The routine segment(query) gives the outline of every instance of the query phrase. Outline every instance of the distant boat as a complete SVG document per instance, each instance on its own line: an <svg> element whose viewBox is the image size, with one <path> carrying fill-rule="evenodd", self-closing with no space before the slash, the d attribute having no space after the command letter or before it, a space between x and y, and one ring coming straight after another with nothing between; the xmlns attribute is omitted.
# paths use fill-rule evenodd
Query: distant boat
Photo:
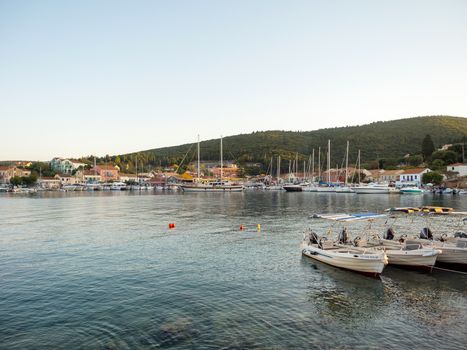
<svg viewBox="0 0 467 350"><path fill-rule="evenodd" d="M362 185L353 187L353 191L357 193L358 194L387 194L391 191L389 186L384 184L371 184L367 185Z"/></svg>
<svg viewBox="0 0 467 350"><path fill-rule="evenodd" d="M303 187L299 184L285 184L281 187L288 192L301 192L303 191Z"/></svg>
<svg viewBox="0 0 467 350"><path fill-rule="evenodd" d="M414 186L408 186L410 187L405 187L400 189L400 193L409 194L418 194L423 193L426 191L424 190Z"/></svg>
<svg viewBox="0 0 467 350"><path fill-rule="evenodd" d="M69 192L74 191L76 190L76 186L75 185L67 184L68 185L64 185L63 184L62 189L65 191Z"/></svg>
<svg viewBox="0 0 467 350"><path fill-rule="evenodd" d="M190 185L184 185L180 186L184 192L239 192L243 191L243 185L235 185L220 181L216 181L218 182L213 182L204 184L202 183L198 183Z"/></svg>
<svg viewBox="0 0 467 350"><path fill-rule="evenodd" d="M125 190L127 189L127 185L125 183L119 182L115 182L110 185L110 190Z"/></svg>

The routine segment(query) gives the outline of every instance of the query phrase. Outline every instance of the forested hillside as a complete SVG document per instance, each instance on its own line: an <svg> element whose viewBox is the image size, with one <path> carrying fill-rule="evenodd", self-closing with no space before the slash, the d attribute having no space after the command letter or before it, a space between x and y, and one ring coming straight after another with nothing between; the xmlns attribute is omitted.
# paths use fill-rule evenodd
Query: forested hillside
<svg viewBox="0 0 467 350"><path fill-rule="evenodd" d="M467 118L444 116L428 116L373 123L365 125L324 129L304 132L280 131L264 131L224 137L224 159L233 160L241 164L247 162L253 162L268 164L272 156L280 155L285 162L290 159L294 159L298 151L300 161L308 158L314 148L317 157L318 147L321 147L322 160L325 156L327 147L327 139L331 140L332 165L341 164L344 157L347 139L350 143L350 163L355 162L358 150L361 150L362 163L382 159L390 163L400 159L407 154L420 154L422 141L426 135L430 134L436 148L447 143L461 142L467 136ZM183 145L142 151L137 153L139 161L147 166L179 164L185 156L184 164L196 158L196 145L192 144ZM219 139L201 141L201 157L203 161L219 161ZM123 166L129 170L133 169L136 153L102 158L99 161L112 161Z"/></svg>

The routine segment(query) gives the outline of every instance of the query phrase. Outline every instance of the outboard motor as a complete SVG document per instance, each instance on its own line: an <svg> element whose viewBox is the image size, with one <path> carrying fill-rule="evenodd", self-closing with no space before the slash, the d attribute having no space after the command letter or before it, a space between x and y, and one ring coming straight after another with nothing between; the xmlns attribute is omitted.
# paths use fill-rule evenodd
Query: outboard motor
<svg viewBox="0 0 467 350"><path fill-rule="evenodd" d="M433 236L432 231L428 228L426 227L422 229L420 233L420 238L423 239L433 240Z"/></svg>
<svg viewBox="0 0 467 350"><path fill-rule="evenodd" d="M395 235L394 233L395 233L393 229L392 228L388 228L386 232L383 236L384 239L389 240L393 240Z"/></svg>
<svg viewBox="0 0 467 350"><path fill-rule="evenodd" d="M348 239L348 234L345 227L340 233L338 237L338 243L343 244L347 243Z"/></svg>
<svg viewBox="0 0 467 350"><path fill-rule="evenodd" d="M455 239L456 238L467 238L467 233L460 231L456 232L454 234Z"/></svg>

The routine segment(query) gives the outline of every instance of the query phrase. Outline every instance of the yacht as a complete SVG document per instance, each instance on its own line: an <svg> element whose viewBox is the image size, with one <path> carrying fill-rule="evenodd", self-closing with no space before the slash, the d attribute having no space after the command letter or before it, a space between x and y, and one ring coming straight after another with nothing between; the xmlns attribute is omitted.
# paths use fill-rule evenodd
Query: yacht
<svg viewBox="0 0 467 350"><path fill-rule="evenodd" d="M355 193L360 194L387 194L391 192L391 188L386 184L380 184L373 183L366 185L362 185L356 186L352 188Z"/></svg>

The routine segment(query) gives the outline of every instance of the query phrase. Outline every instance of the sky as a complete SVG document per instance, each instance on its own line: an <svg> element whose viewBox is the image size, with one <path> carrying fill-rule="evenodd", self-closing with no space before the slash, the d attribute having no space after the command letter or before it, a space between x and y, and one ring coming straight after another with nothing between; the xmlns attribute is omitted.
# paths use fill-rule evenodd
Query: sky
<svg viewBox="0 0 467 350"><path fill-rule="evenodd" d="M53 157L103 156L194 142L199 134L202 140L262 130L310 130L426 115L442 115L467 116L467 1L441 0L353 0L280 0L218 0L124 1L110 0L50 1L0 0L0 160L49 160Z"/></svg>

